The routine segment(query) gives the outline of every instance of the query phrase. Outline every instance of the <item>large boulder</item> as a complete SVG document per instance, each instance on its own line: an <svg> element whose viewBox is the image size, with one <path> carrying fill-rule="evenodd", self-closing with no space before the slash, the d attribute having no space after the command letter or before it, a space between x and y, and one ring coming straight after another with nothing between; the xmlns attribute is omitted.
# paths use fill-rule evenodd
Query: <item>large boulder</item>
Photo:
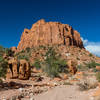
<svg viewBox="0 0 100 100"><path fill-rule="evenodd" d="M18 51L20 51L27 48L27 47L31 47L30 48L35 46L36 48L36 46L45 45L53 45L58 44L62 45L60 44L67 46L75 46L80 48L84 48L83 43L80 37L80 34L70 26L68 24L64 24L57 22L45 22L45 20L41 19L43 20L40 20L34 24L33 25L31 29L30 30L28 29L24 29L24 31L21 37L21 39L18 45L17 50Z"/></svg>
<svg viewBox="0 0 100 100"><path fill-rule="evenodd" d="M77 61L75 60L70 60L67 62L67 66L71 74L76 74L77 70L76 65L77 67Z"/></svg>
<svg viewBox="0 0 100 100"><path fill-rule="evenodd" d="M100 66L96 66L96 70L100 71Z"/></svg>
<svg viewBox="0 0 100 100"><path fill-rule="evenodd" d="M29 79L31 73L30 70L30 64L25 60L23 59L19 61L19 79Z"/></svg>
<svg viewBox="0 0 100 100"><path fill-rule="evenodd" d="M28 79L29 78L31 74L30 70L30 66L29 62L23 59L24 60L18 60L20 61L16 60L18 59L12 58L8 61L8 67L6 77L7 79L12 78L26 79Z"/></svg>
<svg viewBox="0 0 100 100"><path fill-rule="evenodd" d="M8 62L8 66L7 73L6 77L9 78L18 78L18 67L17 64L18 66L17 62L18 64L17 59L13 58L11 58Z"/></svg>

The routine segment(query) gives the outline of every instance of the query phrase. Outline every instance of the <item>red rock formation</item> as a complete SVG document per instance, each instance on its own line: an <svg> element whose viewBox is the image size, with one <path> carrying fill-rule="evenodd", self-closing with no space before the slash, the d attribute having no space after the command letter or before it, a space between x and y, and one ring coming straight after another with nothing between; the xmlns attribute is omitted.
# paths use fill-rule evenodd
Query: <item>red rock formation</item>
<svg viewBox="0 0 100 100"><path fill-rule="evenodd" d="M17 48L15 47L11 47L11 51L16 52L17 50Z"/></svg>
<svg viewBox="0 0 100 100"><path fill-rule="evenodd" d="M18 78L23 80L24 79L29 79L29 78L31 74L30 69L30 65L26 60L22 59L18 62L20 63L19 70L19 74Z"/></svg>
<svg viewBox="0 0 100 100"><path fill-rule="evenodd" d="M33 25L31 29L30 30L28 29L24 29L24 31L21 37L21 41L20 41L18 46L17 49L19 51L20 51L28 47L30 47L30 48L34 46L45 45L50 44L48 45L61 44L68 46L76 46L82 48L84 48L83 45L82 41L80 37L80 34L70 26L66 24L62 24L58 22L46 22L42 19L43 20L40 20L34 24Z"/></svg>
<svg viewBox="0 0 100 100"><path fill-rule="evenodd" d="M72 75L76 74L77 70L76 65L77 67L77 61L73 60L69 60L67 63L67 66L71 74L74 74Z"/></svg>
<svg viewBox="0 0 100 100"><path fill-rule="evenodd" d="M6 77L7 79L14 78L18 78L23 80L24 79L29 79L30 75L31 75L30 66L29 62L28 62L24 59L20 59L19 62L16 58L12 58L8 61L8 65Z"/></svg>

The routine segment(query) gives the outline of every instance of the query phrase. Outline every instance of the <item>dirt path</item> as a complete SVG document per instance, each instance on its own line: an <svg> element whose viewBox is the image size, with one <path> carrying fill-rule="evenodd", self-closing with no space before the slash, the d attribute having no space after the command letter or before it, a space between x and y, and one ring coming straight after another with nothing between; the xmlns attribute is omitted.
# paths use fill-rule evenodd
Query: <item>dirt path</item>
<svg viewBox="0 0 100 100"><path fill-rule="evenodd" d="M20 93L19 92L17 89L13 89L15 90L10 90L0 91L0 100L2 100L3 96L5 98L10 98L8 97L14 96Z"/></svg>
<svg viewBox="0 0 100 100"><path fill-rule="evenodd" d="M55 87L55 88L50 90L46 92L35 96L35 100L90 100L88 95L87 92L80 92L77 88L77 86L73 86L69 85L70 86L61 86Z"/></svg>

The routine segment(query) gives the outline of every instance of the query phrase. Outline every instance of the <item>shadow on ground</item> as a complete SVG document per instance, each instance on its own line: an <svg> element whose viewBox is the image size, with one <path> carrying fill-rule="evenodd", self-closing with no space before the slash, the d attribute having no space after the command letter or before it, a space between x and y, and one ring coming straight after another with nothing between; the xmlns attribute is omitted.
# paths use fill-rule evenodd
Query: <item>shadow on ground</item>
<svg viewBox="0 0 100 100"><path fill-rule="evenodd" d="M16 89L29 87L32 85L27 84L23 84L11 81L12 82L0 83L0 91L11 89Z"/></svg>

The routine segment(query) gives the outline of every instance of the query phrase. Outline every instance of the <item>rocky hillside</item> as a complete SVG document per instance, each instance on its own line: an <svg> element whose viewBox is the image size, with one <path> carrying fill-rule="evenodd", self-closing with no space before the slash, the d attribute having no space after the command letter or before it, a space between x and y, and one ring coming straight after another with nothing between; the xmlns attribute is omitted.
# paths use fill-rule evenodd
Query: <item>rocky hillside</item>
<svg viewBox="0 0 100 100"><path fill-rule="evenodd" d="M31 47L29 48L43 45L55 45L53 44L61 45L70 46L74 46L82 48L84 48L82 41L80 37L80 34L70 26L68 24L64 24L57 22L45 22L45 20L41 19L43 20L40 20L34 24L33 24L31 29L30 30L28 29L24 29L24 31L21 37L21 39L18 45L17 50L18 51L20 51L28 47Z"/></svg>
<svg viewBox="0 0 100 100"><path fill-rule="evenodd" d="M17 51L19 57L18 57L19 59L21 55L21 58L28 58L31 63L32 63L37 59L44 60L45 58L44 54L48 51L49 47L50 47L54 48L57 53L61 55L61 57L67 61L70 60L74 59L74 60L78 61L78 64L89 61L93 61L100 62L99 58L97 57L85 50L84 46L79 33L70 26L68 24L64 24L57 22L44 22L46 21L42 19L40 20L34 24L33 24L31 29L24 29L24 32L22 34L21 39L16 50L14 49L16 48L12 48L15 52Z"/></svg>
<svg viewBox="0 0 100 100"><path fill-rule="evenodd" d="M39 20L37 23L33 24L32 28L30 30L26 29L24 31L21 37L21 41L19 43L17 48L15 47L9 48L11 49L4 48L0 46L0 77L1 81L0 86L0 90L4 90L0 92L0 100L13 100L33 100L34 98L37 100L47 100L48 96L51 100L55 100L55 98L60 100L64 100L66 98L67 100L71 99L72 100L90 100L90 99L87 98L92 98L91 100L96 100L100 100L100 62L100 58L92 54L84 48L83 43L80 37L80 34L70 26L66 24L62 24L57 22L46 22L43 20ZM2 78L6 75L6 79ZM48 94L44 95L45 91ZM54 95L52 95L56 93L56 92L59 94ZM56 97L59 95L58 99ZM99 99L95 99L95 98L99 98ZM65 92L62 94L60 93ZM81 95L78 94L81 93ZM66 93L67 90L67 95Z"/></svg>

